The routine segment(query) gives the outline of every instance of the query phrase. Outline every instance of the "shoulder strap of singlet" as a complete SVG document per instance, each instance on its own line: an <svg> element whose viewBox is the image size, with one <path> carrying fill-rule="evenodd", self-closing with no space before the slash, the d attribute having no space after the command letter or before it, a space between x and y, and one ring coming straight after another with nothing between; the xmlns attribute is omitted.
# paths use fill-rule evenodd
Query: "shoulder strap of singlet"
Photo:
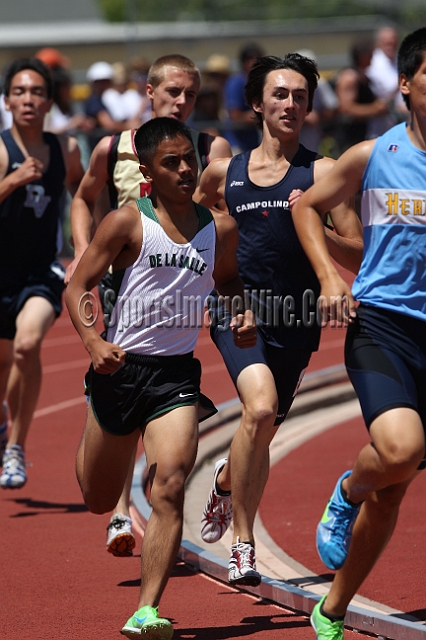
<svg viewBox="0 0 426 640"><path fill-rule="evenodd" d="M136 200L136 204L140 212L156 222L160 223L156 214L150 198L148 197L144 197ZM206 226L213 220L213 216L210 210L202 205L194 202L199 220L199 226L197 233Z"/></svg>
<svg viewBox="0 0 426 640"><path fill-rule="evenodd" d="M57 171L60 163L63 174L65 180L66 172L66 167L61 145L57 135L56 135L51 132L46 132L46 130L43 134L45 140L49 146L51 151L50 162Z"/></svg>
<svg viewBox="0 0 426 640"><path fill-rule="evenodd" d="M213 137L208 134L191 129L191 136L196 153L197 161L199 167L202 173L208 165L210 161L209 156L209 147L210 139Z"/></svg>
<svg viewBox="0 0 426 640"><path fill-rule="evenodd" d="M202 205L198 204L199 203L194 203L196 207L197 212L199 219L199 227L198 231L205 227L213 220L213 216L210 210Z"/></svg>
<svg viewBox="0 0 426 640"><path fill-rule="evenodd" d="M21 150L16 143L13 137L10 128L1 132L0 135L5 145L7 151L8 157L8 166L7 170L6 175L13 171L12 166L14 162L23 162L25 158Z"/></svg>
<svg viewBox="0 0 426 640"><path fill-rule="evenodd" d="M111 209L116 209L118 205L118 192L115 186L113 177L118 155L118 145L121 137L121 133L116 133L111 136L110 143L108 151L107 163L108 179L108 184L107 182L109 196Z"/></svg>
<svg viewBox="0 0 426 640"><path fill-rule="evenodd" d="M151 199L148 197L142 197L135 201L139 211L151 219L158 223L159 221L154 209Z"/></svg>

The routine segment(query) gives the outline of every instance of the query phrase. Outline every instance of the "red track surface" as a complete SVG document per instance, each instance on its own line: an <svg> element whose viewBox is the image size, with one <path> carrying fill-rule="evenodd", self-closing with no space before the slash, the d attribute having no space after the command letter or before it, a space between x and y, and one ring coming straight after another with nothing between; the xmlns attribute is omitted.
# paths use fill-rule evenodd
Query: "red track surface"
<svg viewBox="0 0 426 640"><path fill-rule="evenodd" d="M32 465L28 470L28 483L23 489L0 491L0 512L2 532L0 622L0 638L7 640L48 640L103 640L121 637L117 631L136 607L139 585L139 558L119 559L108 555L104 550L105 530L109 517L91 515L84 507L74 473L74 460L85 417L85 402L82 393L83 379L89 360L65 311L46 338L42 351L44 374L42 390L27 444L27 459ZM166 590L161 606L161 615L173 618L176 631L173 638L195 638L199 640L215 640L250 637L254 640L282 640L284 632L287 640L303 640L314 637L306 619L191 571L184 565L178 564ZM295 535L289 537L289 547L298 559L319 570L311 542L314 524L336 476L337 460L325 457L330 447L325 434L295 453L273 471L262 507L262 516L276 539L283 525L273 526L285 512L285 521L296 522L288 509L295 503L290 494L285 506L272 490L278 483L276 474L284 473L289 491L299 489L301 497L298 501L307 511L299 544ZM207 332L203 330L197 352L204 365L203 391L219 404L236 396L217 350L210 342ZM328 366L342 360L337 342L342 339L330 330L323 338L327 349L313 358L312 367ZM412 546L405 544L398 552L406 554L400 565L402 572L414 574L421 560L415 557ZM382 585L385 595L401 588L394 587L395 571L393 567ZM416 600L403 579L403 591L409 599L404 609L409 611ZM342 435L342 450L353 451L354 447ZM308 460L306 450L310 445L315 452ZM325 482L311 482L319 473ZM334 434L351 433L347 430L334 429ZM297 532L299 525L294 523L293 530ZM410 531L410 543L415 539ZM286 533L292 528L285 524Z"/></svg>
<svg viewBox="0 0 426 640"><path fill-rule="evenodd" d="M139 585L139 557L124 559L114 558L105 552L104 543L108 516L93 516L84 507L74 473L74 460L85 417L85 402L82 394L83 378L89 360L65 312L47 336L42 352L44 376L40 399L27 444L27 459L31 464L27 486L18 490L2 490L0 494L0 510L2 526L2 578L0 624L0 638L7 640L45 640L50 637L59 640L101 640L120 637L118 631L136 607ZM306 619L247 594L243 594L207 577L193 573L186 565L178 564L167 588L161 606L161 614L173 619L176 631L173 637L213 640L250 637L254 640L280 640L284 630L289 640L304 640L314 636ZM203 340L201 346L203 360L206 364L205 389L219 402L234 395L232 388L228 389L222 369L214 362L215 347Z"/></svg>

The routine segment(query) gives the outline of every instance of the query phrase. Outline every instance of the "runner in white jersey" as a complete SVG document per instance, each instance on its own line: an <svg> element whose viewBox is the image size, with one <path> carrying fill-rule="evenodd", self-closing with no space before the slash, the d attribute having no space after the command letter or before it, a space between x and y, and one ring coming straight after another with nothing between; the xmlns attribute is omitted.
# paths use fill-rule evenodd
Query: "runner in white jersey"
<svg viewBox="0 0 426 640"><path fill-rule="evenodd" d="M107 185L110 194L111 208L118 208L148 194L150 186L141 174L133 139L135 130L126 130L117 136L108 136L102 139L93 151L89 167L73 200L71 210L71 223L75 257L68 267L65 282L67 283L90 241L94 226L99 223L99 197ZM188 58L179 54L172 54L158 58L150 67L147 82L147 94L152 106L152 118L167 117L183 122L188 119L194 106L200 83L200 72L194 63ZM116 556L131 556L136 542L132 530L132 522L130 516L130 496L134 463L129 465L129 473L125 486L107 527L106 550ZM231 150L228 142L223 137L209 135L192 131L193 139L197 154L199 174L213 158L231 156ZM108 278L103 278L100 288L101 300L108 296L109 283ZM109 209L107 207L101 214L106 215ZM199 134L197 144L195 138Z"/></svg>
<svg viewBox="0 0 426 640"><path fill-rule="evenodd" d="M400 89L410 113L410 123L396 126L375 141L362 142L344 153L325 179L311 187L294 207L293 218L300 240L321 284L325 316L349 313L350 324L345 344L345 359L347 370L359 398L363 414L372 442L361 450L351 471L342 473L317 529L317 549L324 563L337 572L329 594L314 609L311 620L319 640L343 638L344 616L350 601L369 573L390 539L397 520L399 507L409 485L420 470L426 466L425 451L426 405L426 289L425 285L426 233L426 27L407 35L402 43L398 55ZM337 273L328 256L321 219L329 209L360 189L362 193L361 215L364 228L364 256L352 293ZM342 298L348 302L346 310L341 304ZM354 297L360 304L355 310Z"/></svg>
<svg viewBox="0 0 426 640"><path fill-rule="evenodd" d="M243 284L238 274L237 263L238 228L231 216L212 212L192 202L197 180L197 162L190 132L186 125L169 118L155 118L141 127L134 137L142 172L152 188L151 195L112 212L103 220L68 285L66 299L72 320L93 360L87 378L90 395L87 422L77 457L77 475L86 504L93 513L106 513L114 507L123 488L133 452L142 434L151 485L152 514L145 530L141 555L142 584L138 609L122 628L122 634L130 638L136 635L169 640L174 631L168 619L158 617L158 605L175 561L182 534L184 485L196 458L199 420L215 410L200 392L201 365L192 353L201 323L206 299L212 286L231 301L243 301ZM91 291L112 263L117 294L106 341L100 337L87 313L87 305L92 298ZM232 323L236 344L244 348L255 345L256 334L252 312L247 311L233 318Z"/></svg>

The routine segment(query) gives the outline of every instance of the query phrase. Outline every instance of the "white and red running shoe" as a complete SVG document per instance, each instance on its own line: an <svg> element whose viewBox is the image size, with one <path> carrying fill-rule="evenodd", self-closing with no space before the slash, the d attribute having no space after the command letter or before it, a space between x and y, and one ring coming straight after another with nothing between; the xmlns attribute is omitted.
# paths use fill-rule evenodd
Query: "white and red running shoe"
<svg viewBox="0 0 426 640"><path fill-rule="evenodd" d="M218 494L216 489L217 485L217 478L222 469L227 461L224 457L216 462L215 467L212 488L204 510L201 522L201 536L204 541L208 543L213 543L218 541L224 534L230 525L232 518L232 503L231 494L222 496Z"/></svg>
<svg viewBox="0 0 426 640"><path fill-rule="evenodd" d="M237 585L246 585L256 587L261 583L261 575L256 569L255 548L249 543L241 543L238 537L237 542L231 545L231 555L228 567L228 580L230 584Z"/></svg>

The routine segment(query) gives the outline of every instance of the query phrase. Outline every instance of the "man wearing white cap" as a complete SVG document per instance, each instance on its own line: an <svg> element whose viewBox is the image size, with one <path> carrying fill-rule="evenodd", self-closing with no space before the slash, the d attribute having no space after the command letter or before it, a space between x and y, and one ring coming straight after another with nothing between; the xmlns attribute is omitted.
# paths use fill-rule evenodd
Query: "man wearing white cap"
<svg viewBox="0 0 426 640"><path fill-rule="evenodd" d="M100 61L91 65L88 70L86 76L87 80L91 85L92 90L91 94L87 99L84 105L84 111L86 115L95 119L98 127L103 130L103 135L107 132L113 133L123 131L132 127L133 123L126 120L119 121L114 119L108 110L102 99L103 93L112 86L112 80L114 72L112 65L104 61ZM101 136L98 136L94 141L95 145L98 142Z"/></svg>

